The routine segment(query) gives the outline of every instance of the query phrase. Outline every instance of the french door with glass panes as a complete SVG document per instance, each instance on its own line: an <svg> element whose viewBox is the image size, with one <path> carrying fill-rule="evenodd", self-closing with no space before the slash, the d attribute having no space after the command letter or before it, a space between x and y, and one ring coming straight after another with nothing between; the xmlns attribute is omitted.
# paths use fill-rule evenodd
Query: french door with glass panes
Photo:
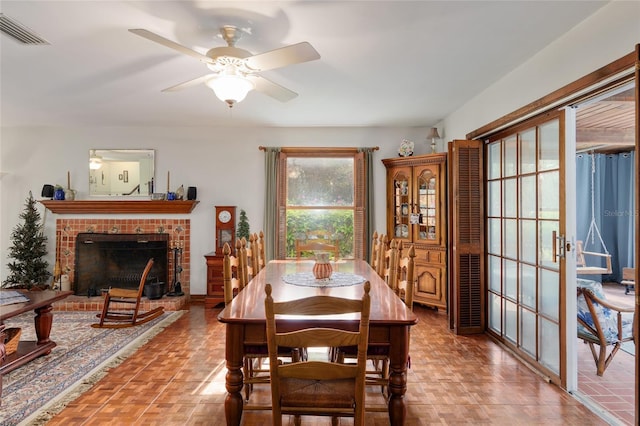
<svg viewBox="0 0 640 426"><path fill-rule="evenodd" d="M562 156L564 152L564 118L562 110L544 115L497 134L489 140L486 147L487 187L487 288L488 330L504 343L548 375L552 381L560 384L565 348L561 343L564 337L562 296L564 285L564 260L561 252L564 229L564 198Z"/></svg>

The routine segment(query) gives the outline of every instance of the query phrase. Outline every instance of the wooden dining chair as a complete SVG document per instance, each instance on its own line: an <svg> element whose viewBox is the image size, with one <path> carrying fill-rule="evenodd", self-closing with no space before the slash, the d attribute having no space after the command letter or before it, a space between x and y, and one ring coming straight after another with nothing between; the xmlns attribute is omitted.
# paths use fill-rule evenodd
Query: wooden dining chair
<svg viewBox="0 0 640 426"><path fill-rule="evenodd" d="M244 283L241 270L240 262L239 258L231 254L231 249L228 243L225 243L223 247L223 280L224 300L225 306L230 303L235 295L244 288Z"/></svg>
<svg viewBox="0 0 640 426"><path fill-rule="evenodd" d="M258 236L256 233L252 233L249 238L247 250L248 264L248 274L250 278L256 276L260 271L259 257Z"/></svg>
<svg viewBox="0 0 640 426"><path fill-rule="evenodd" d="M334 261L337 261L339 257L339 243L328 231L320 230L313 231L308 231L301 235L302 238L295 238L295 251L297 260L301 259L303 253L308 253L320 251L325 251L333 253Z"/></svg>
<svg viewBox="0 0 640 426"><path fill-rule="evenodd" d="M369 332L370 298L370 284L367 280L364 285L364 293L361 299L346 299L328 296L317 296L282 302L273 302L271 284L265 284L265 297L266 334L268 345L271 374L272 424L278 426L282 425L282 414L295 415L294 424L300 424L301 415L331 416L334 422L339 417L353 417L355 426L364 426L366 354ZM294 331L282 332L277 329L276 315L297 315L306 316L346 314L346 313L360 313L359 327L357 332L335 329L307 327ZM278 358L278 350L279 346L292 347L337 347L342 345L357 346L357 364L341 364L328 361L309 360L282 364Z"/></svg>
<svg viewBox="0 0 640 426"><path fill-rule="evenodd" d="M409 309L413 311L413 300L415 281L415 249L413 245L411 245L408 250L406 256L399 257L398 266L398 274L396 280L396 285L395 289L396 293L404 302Z"/></svg>
<svg viewBox="0 0 640 426"><path fill-rule="evenodd" d="M262 269L266 266L266 251L265 244L264 233L262 230L259 232L258 247L258 263L260 267L260 271Z"/></svg>
<svg viewBox="0 0 640 426"><path fill-rule="evenodd" d="M379 274L385 281L389 287L395 291L397 287L399 251L398 248L398 242L393 238L389 243L387 248L380 257Z"/></svg>
<svg viewBox="0 0 640 426"><path fill-rule="evenodd" d="M377 271L378 251L379 247L378 246L378 235L377 231L374 231L372 238L371 245L371 254L370 258L369 263L372 268L373 269Z"/></svg>
<svg viewBox="0 0 640 426"><path fill-rule="evenodd" d="M412 245L408 250L406 256L399 258L396 267L392 269L395 273L395 277L391 281L393 284L392 289L404 302L409 309L413 310L413 297L415 281L414 268L415 250ZM384 393L388 385L389 375L389 357L388 346L382 346L370 344L367 351L367 360L371 362L371 368L367 370L366 380L366 384L372 386L380 386L381 392ZM353 347L341 347L337 352L337 359L341 362L355 357L355 351ZM402 245L401 241L397 244L400 248L394 248L399 252L391 256L399 256ZM395 241L392 240L391 247L395 247Z"/></svg>
<svg viewBox="0 0 640 426"><path fill-rule="evenodd" d="M150 257L144 269L137 289L111 288L105 294L103 308L101 313L96 316L100 319L99 323L92 324L92 328L122 328L129 327L145 323L154 319L163 314L164 310L162 306L150 310L145 312L140 312L141 302L147 277L154 263L154 259Z"/></svg>
<svg viewBox="0 0 640 426"><path fill-rule="evenodd" d="M389 247L389 242L388 238L385 234L379 235L378 243L377 256L376 267L375 269L379 276L384 277L384 260L385 254Z"/></svg>
<svg viewBox="0 0 640 426"><path fill-rule="evenodd" d="M246 238L236 239L236 255L232 256L230 247L227 242L223 247L223 281L225 305L229 304L237 293L243 290L248 283ZM265 345L248 345L245 349L245 355L243 365L244 386L245 398L249 400L254 384L262 383L269 384L269 370L261 368L262 362L268 355L268 351Z"/></svg>
<svg viewBox="0 0 640 426"><path fill-rule="evenodd" d="M246 286L252 277L249 271L249 254L247 250L247 241L245 237L241 237L243 238L236 240L236 255L239 259L240 265L240 269L243 282Z"/></svg>
<svg viewBox="0 0 640 426"><path fill-rule="evenodd" d="M245 345L245 354L243 362L244 390L246 400L249 401L252 392L255 384L269 384L270 380L270 372L268 366L264 366L264 360L268 358L268 350L267 345ZM256 234L250 236L250 245L254 245L252 249L247 249L247 241L245 237L236 240L236 254L235 259L232 264L237 265L237 272L235 278L230 278L224 277L224 282L230 281L232 289L234 280L237 281L237 287L238 291L242 290L245 286L249 285L252 276L251 261L258 265L258 261L250 252L258 250L255 240ZM283 348L279 355L284 360L291 360L293 352L299 353L300 349ZM225 305L227 296L226 283L225 285ZM302 349L302 353L306 354L306 350ZM231 260L234 256L229 256Z"/></svg>

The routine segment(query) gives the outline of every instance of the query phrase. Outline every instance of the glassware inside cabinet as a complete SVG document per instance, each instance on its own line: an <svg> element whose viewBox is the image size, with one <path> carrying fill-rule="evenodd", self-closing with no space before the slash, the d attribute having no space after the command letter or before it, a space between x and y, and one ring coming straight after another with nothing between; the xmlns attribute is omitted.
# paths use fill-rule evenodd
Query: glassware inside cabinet
<svg viewBox="0 0 640 426"><path fill-rule="evenodd" d="M437 241L437 220L438 216L437 205L437 178L431 170L424 170L418 178L418 193L417 204L419 213L418 230L417 238L420 240L433 241Z"/></svg>
<svg viewBox="0 0 640 426"><path fill-rule="evenodd" d="M403 238L409 238L409 220L411 212L411 205L409 189L409 177L402 174L395 175L394 184L394 235L388 237Z"/></svg>

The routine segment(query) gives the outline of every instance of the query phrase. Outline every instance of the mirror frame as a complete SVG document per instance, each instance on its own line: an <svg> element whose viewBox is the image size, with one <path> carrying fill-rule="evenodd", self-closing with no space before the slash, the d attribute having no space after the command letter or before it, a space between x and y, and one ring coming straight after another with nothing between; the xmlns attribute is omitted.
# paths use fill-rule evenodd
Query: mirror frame
<svg viewBox="0 0 640 426"><path fill-rule="evenodd" d="M120 196L129 198L134 197L149 197L153 192L153 187L155 180L155 150L151 149L90 149L89 154L89 197L109 197ZM100 167L91 168L95 164Z"/></svg>

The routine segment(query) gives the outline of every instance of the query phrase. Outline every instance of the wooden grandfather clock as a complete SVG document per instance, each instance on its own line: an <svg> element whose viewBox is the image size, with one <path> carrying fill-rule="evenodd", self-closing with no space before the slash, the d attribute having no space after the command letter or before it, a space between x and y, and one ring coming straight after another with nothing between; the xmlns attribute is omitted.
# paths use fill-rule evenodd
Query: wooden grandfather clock
<svg viewBox="0 0 640 426"><path fill-rule="evenodd" d="M236 206L215 206L216 220L216 247L215 251L217 256L223 256L223 247L226 242L233 250L235 246L236 222Z"/></svg>
<svg viewBox="0 0 640 426"><path fill-rule="evenodd" d="M215 251L205 255L207 267L207 294L205 300L205 308L212 308L224 301L223 272L223 260L224 256L223 251L224 244L228 243L234 254L236 235L236 206L215 206L215 223L216 227L215 244Z"/></svg>

